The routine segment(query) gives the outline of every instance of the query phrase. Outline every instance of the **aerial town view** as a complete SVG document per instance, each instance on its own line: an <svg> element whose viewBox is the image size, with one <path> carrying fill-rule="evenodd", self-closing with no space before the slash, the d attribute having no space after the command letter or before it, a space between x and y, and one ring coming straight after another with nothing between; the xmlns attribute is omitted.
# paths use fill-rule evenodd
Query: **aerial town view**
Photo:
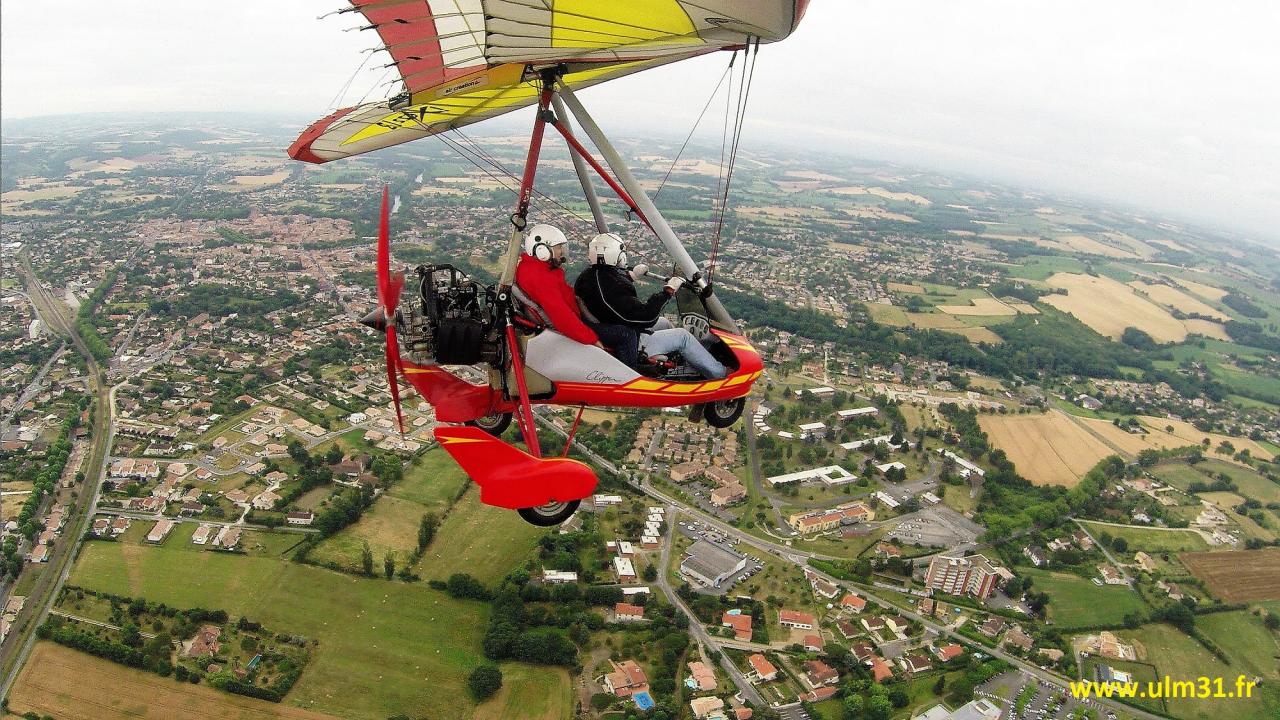
<svg viewBox="0 0 1280 720"><path fill-rule="evenodd" d="M657 1L645 22L621 20L631 9L544 11L570 35L513 35L544 3L453 3L486 27L478 76L445 74L421 86L420 25L447 59L446 19L424 3L351 2L381 35L410 93L314 121L267 114L109 114L5 117L0 165L0 699L4 718L110 719L601 720L1263 720L1280 717L1280 238L1012 181L860 156L856 148L798 147L759 133L744 141L731 105L751 86L744 58L803 41L805 2L702 2L722 16L676 37ZM589 84L686 57L689 39L734 53L712 135L596 126ZM643 56L610 39L623 29L645 35Z"/></svg>

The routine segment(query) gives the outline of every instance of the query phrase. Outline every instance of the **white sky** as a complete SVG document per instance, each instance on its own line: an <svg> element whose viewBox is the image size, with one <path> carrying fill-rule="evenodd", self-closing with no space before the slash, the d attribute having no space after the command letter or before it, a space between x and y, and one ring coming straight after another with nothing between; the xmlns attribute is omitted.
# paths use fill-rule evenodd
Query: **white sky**
<svg viewBox="0 0 1280 720"><path fill-rule="evenodd" d="M801 27L789 40L761 49L744 142L791 142L866 157L1093 197L1280 239L1280 2L1269 0L1234 0L1230 3L1172 0L1084 0L1050 3L1027 0L814 0ZM319 14L345 6L342 0L246 0L156 3L133 0L40 0L0 5L0 116L6 118L102 111L282 111L302 119L319 118L378 38L370 32L341 32L359 23L354 13L317 20ZM728 59L716 55L593 88L583 96L606 128L688 130ZM384 71L359 72L347 105L359 100Z"/></svg>

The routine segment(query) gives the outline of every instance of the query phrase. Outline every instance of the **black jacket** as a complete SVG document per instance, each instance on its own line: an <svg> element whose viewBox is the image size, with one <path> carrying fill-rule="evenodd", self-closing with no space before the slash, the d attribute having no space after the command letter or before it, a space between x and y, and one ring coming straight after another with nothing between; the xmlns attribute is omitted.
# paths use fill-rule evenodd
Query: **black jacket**
<svg viewBox="0 0 1280 720"><path fill-rule="evenodd" d="M649 329L661 316L662 308L671 297L661 289L644 302L638 298L634 283L626 269L602 265L592 265L580 274L574 285L576 295L600 323L627 325L638 330Z"/></svg>

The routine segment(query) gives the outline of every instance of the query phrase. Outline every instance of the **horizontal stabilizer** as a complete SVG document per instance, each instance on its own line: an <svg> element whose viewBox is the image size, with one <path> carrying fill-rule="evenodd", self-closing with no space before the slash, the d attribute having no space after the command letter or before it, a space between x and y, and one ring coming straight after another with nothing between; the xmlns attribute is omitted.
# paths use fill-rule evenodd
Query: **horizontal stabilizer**
<svg viewBox="0 0 1280 720"><path fill-rule="evenodd" d="M489 505L511 509L538 507L554 502L566 502L586 498L594 492L598 481L592 469L580 461L561 457L537 458L492 436L479 428L468 426L443 426L435 428L435 436L441 445L481 488L481 501Z"/></svg>

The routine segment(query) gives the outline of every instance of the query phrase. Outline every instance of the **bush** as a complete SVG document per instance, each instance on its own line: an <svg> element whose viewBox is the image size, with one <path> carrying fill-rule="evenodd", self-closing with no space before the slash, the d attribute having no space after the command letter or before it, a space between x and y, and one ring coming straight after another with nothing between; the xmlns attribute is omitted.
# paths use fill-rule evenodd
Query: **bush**
<svg viewBox="0 0 1280 720"><path fill-rule="evenodd" d="M482 701L490 697L502 687L502 675L500 669L495 665L486 663L479 666L468 676L468 686L472 694L478 701Z"/></svg>

